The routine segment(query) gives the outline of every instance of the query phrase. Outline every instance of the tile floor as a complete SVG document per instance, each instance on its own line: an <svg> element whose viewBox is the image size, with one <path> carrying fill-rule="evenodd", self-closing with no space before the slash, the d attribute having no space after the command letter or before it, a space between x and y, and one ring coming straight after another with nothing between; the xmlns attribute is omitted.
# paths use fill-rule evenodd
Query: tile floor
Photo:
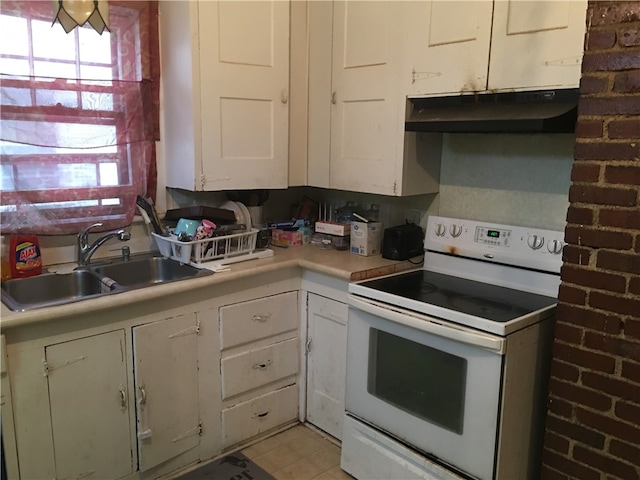
<svg viewBox="0 0 640 480"><path fill-rule="evenodd" d="M245 448L241 452L278 480L351 480L353 477L340 469L340 447L333 443L310 427L303 425L297 425L291 428Z"/></svg>

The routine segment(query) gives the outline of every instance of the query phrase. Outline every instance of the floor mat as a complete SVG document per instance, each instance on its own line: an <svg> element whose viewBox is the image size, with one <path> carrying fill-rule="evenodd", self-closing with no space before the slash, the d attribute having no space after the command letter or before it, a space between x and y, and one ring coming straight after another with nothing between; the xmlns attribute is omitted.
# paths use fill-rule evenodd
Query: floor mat
<svg viewBox="0 0 640 480"><path fill-rule="evenodd" d="M259 480L274 480L274 477L269 474L240 452L236 452L206 464L199 468L174 479L177 480Z"/></svg>

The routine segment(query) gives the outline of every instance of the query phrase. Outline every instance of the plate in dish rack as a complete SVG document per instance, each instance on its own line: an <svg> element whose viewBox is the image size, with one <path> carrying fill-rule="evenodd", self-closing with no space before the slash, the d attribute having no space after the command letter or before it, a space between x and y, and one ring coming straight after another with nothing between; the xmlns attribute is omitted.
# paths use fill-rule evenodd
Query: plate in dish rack
<svg viewBox="0 0 640 480"><path fill-rule="evenodd" d="M237 204L241 211L244 217L244 222L240 222L240 223L244 223L246 226L247 231L251 230L252 226L252 222L249 210L247 208L242 202L234 202Z"/></svg>
<svg viewBox="0 0 640 480"><path fill-rule="evenodd" d="M233 211L235 215L235 223L240 224L244 224L244 216L242 211L237 203L233 201L228 201L219 207L219 208Z"/></svg>

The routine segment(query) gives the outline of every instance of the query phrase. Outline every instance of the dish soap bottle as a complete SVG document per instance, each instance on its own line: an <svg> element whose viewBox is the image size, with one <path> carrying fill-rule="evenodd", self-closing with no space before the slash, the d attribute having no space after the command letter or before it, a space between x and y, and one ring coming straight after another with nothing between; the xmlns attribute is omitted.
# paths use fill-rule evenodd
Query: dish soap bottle
<svg viewBox="0 0 640 480"><path fill-rule="evenodd" d="M36 235L16 235L10 237L10 246L9 257L12 278L21 278L42 274L42 259L38 239Z"/></svg>

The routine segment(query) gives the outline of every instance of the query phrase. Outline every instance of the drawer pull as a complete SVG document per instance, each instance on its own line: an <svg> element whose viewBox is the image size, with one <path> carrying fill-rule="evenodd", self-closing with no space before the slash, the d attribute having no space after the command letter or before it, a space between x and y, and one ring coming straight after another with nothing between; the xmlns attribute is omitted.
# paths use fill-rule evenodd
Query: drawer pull
<svg viewBox="0 0 640 480"><path fill-rule="evenodd" d="M271 316L271 313L267 313L265 314L253 315L252 319L255 321L262 322L267 322Z"/></svg>
<svg viewBox="0 0 640 480"><path fill-rule="evenodd" d="M272 363L272 359L271 361L270 359L263 363L260 363L254 364L252 368L258 370L266 370Z"/></svg>
<svg viewBox="0 0 640 480"><path fill-rule="evenodd" d="M271 412L268 410L261 413L257 413L252 416L252 418L264 418Z"/></svg>

